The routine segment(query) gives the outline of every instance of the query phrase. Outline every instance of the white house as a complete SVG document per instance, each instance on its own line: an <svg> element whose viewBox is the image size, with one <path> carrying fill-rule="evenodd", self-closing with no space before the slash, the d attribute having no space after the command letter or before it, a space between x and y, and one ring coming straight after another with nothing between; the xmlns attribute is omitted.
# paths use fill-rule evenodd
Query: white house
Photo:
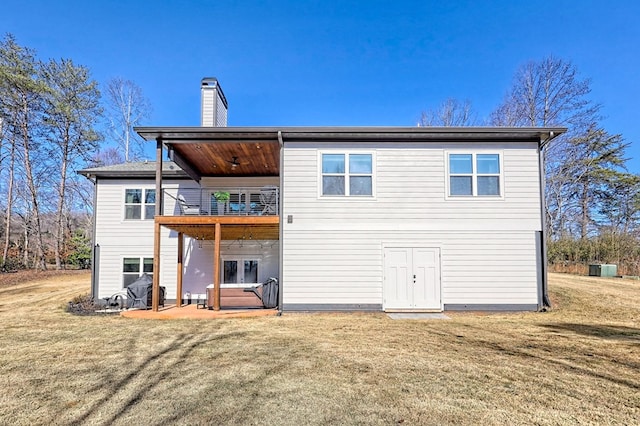
<svg viewBox="0 0 640 426"><path fill-rule="evenodd" d="M282 311L309 310L439 311L444 310L536 310L545 305L546 281L544 235L543 148L565 128L417 127L222 127L226 119L226 101L216 80L203 79L203 127L144 127L135 129L145 140L156 141L157 161L95 168L80 171L96 183L93 296L105 298L124 287L143 272L153 273L154 286L165 286L168 300L180 299L179 295L204 293L208 284L216 286L215 308L225 307L225 292L257 284L274 275L280 282L279 307ZM229 199L218 204L215 194L229 192Z"/></svg>

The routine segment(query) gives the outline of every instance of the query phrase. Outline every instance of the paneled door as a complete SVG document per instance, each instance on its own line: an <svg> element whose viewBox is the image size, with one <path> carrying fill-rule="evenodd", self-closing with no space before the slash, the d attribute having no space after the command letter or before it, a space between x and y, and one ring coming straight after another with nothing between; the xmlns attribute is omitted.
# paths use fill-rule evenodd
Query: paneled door
<svg viewBox="0 0 640 426"><path fill-rule="evenodd" d="M385 310L441 310L440 249L432 247L384 247L384 298L383 305Z"/></svg>

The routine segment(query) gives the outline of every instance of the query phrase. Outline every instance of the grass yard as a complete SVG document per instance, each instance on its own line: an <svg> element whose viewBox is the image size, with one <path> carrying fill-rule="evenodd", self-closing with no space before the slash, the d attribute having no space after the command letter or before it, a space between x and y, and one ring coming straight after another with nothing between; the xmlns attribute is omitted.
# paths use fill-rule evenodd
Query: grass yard
<svg viewBox="0 0 640 426"><path fill-rule="evenodd" d="M78 317L64 312L66 301L89 290L89 274L80 273L37 275L28 283L0 274L0 424L234 424L300 425L305 424L539 424L640 424L640 281L551 275L551 288L554 310L544 313L489 314L449 313L450 320L392 320L383 314L287 314L283 316L226 320L139 320L110 316Z"/></svg>

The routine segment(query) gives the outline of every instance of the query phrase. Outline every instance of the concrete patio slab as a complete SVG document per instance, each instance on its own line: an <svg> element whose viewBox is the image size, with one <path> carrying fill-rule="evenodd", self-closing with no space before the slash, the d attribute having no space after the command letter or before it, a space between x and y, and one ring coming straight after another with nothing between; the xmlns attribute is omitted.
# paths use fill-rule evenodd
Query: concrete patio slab
<svg viewBox="0 0 640 426"><path fill-rule="evenodd" d="M449 319L451 318L442 313L388 313L388 315L391 319L398 320L442 320Z"/></svg>

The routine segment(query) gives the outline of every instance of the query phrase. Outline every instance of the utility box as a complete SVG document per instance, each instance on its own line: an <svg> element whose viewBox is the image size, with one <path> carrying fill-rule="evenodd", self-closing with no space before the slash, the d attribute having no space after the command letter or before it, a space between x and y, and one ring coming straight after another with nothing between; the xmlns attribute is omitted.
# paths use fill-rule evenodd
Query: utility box
<svg viewBox="0 0 640 426"><path fill-rule="evenodd" d="M617 265L613 264L594 264L589 266L589 276L608 277L612 277L617 276Z"/></svg>

